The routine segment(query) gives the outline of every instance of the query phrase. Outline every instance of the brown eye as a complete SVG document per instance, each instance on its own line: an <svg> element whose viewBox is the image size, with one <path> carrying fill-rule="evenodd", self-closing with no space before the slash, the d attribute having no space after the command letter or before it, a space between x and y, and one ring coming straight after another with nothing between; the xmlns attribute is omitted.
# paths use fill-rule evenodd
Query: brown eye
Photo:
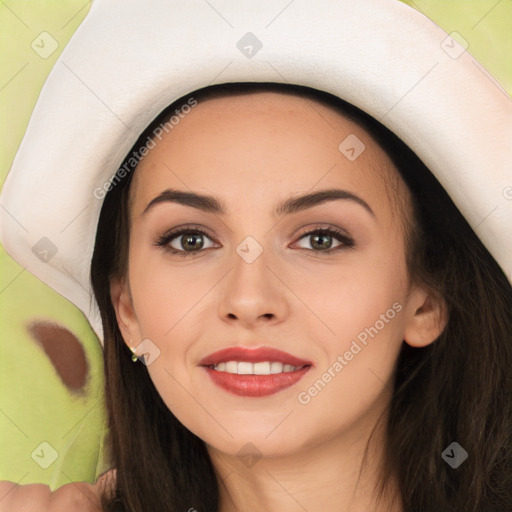
<svg viewBox="0 0 512 512"><path fill-rule="evenodd" d="M315 229L302 234L299 240L308 239L310 240L310 247L301 247L304 249L316 252L327 252L329 253L345 247L352 247L355 245L353 240L345 234L334 229L330 228L324 228L322 229ZM333 249L333 240L340 242Z"/></svg>
<svg viewBox="0 0 512 512"><path fill-rule="evenodd" d="M205 246L204 238L205 238L211 241L210 237L203 231L198 229L185 228L168 233L163 236L157 241L156 245L162 247L167 251L174 253L178 253L183 256L191 256L200 252L204 248L209 248L213 246L213 241L209 246Z"/></svg>
<svg viewBox="0 0 512 512"><path fill-rule="evenodd" d="M178 239L178 244L181 244L185 251L191 251L202 248L204 244L203 239L202 240L203 235L196 233L191 233L193 234L182 235ZM171 245L172 247L172 242Z"/></svg>

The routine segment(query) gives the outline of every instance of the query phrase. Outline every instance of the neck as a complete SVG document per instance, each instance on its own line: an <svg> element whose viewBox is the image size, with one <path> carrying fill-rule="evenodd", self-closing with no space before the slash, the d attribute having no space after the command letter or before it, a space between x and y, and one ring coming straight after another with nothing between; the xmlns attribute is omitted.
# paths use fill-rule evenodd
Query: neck
<svg viewBox="0 0 512 512"><path fill-rule="evenodd" d="M383 470L385 438L381 428L376 430L369 443L370 431L355 428L352 432L346 432L330 439L323 439L321 443L284 456L276 457L266 457L248 462L237 457L215 450L212 446L208 447L219 480L220 502L219 512L251 512L255 510L265 510L269 512L291 512L306 511L311 512L329 510L335 512L368 512L403 512L403 506L399 497L396 479L391 477L390 485L379 501L376 486ZM368 452L365 465L362 458L368 444Z"/></svg>

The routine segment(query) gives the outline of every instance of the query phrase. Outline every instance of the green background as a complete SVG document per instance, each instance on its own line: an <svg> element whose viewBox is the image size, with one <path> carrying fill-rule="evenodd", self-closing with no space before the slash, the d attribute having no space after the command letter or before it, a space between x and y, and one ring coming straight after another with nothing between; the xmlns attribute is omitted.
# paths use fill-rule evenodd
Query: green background
<svg viewBox="0 0 512 512"><path fill-rule="evenodd" d="M102 448L106 429L103 396L102 354L100 345L82 314L72 305L18 265L0 248L0 480L8 480L23 484L38 482L47 484L53 489L72 481L93 481L108 468ZM91 2L80 0L0 0L0 50L3 64L0 68L0 117L3 121L0 128L0 181L5 179L44 81L60 53L89 10ZM458 32L468 43L468 51L479 60L512 97L512 0L417 0L405 2L427 15L449 33ZM74 334L81 342L88 364L88 379L80 393L70 391L64 384L40 344L31 337L26 327L28 322L34 320L51 321ZM47 31L58 43L58 49L44 59L32 49L31 43ZM39 464L53 455L58 457L45 469ZM48 443L54 451L45 446L42 442ZM141 0L141 11L145 3Z"/></svg>

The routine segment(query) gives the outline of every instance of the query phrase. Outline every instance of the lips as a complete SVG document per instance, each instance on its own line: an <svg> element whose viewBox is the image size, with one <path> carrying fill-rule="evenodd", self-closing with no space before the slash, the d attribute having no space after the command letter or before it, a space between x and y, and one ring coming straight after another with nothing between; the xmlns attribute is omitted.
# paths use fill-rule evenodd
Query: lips
<svg viewBox="0 0 512 512"><path fill-rule="evenodd" d="M220 363L232 361L257 363L258 362L272 361L290 365L296 367L311 366L313 362L302 359L285 352L273 348L267 347L250 348L242 347L232 347L217 351L203 358L199 363L200 366L214 366Z"/></svg>
<svg viewBox="0 0 512 512"><path fill-rule="evenodd" d="M311 361L299 358L288 353L268 347L262 347L249 349L245 347L231 347L213 353L202 359L199 364L210 378L216 385L232 394L247 397L262 397L274 394L292 386L302 379L312 366Z"/></svg>

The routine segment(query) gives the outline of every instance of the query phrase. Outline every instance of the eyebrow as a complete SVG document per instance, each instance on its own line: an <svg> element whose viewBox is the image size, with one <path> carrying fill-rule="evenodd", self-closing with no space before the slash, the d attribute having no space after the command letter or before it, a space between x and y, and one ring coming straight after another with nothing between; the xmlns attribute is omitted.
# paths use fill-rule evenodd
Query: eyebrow
<svg viewBox="0 0 512 512"><path fill-rule="evenodd" d="M293 213L313 207L329 201L340 200L347 200L352 201L366 209L375 218L375 213L366 201L354 194L348 191L339 189L326 189L315 192L289 198L278 204L272 213L275 216L279 216ZM172 189L166 189L148 203L141 215L145 215L149 211L155 206L159 204L169 202L183 205L198 209L205 212L224 215L228 212L221 200L212 196Z"/></svg>

